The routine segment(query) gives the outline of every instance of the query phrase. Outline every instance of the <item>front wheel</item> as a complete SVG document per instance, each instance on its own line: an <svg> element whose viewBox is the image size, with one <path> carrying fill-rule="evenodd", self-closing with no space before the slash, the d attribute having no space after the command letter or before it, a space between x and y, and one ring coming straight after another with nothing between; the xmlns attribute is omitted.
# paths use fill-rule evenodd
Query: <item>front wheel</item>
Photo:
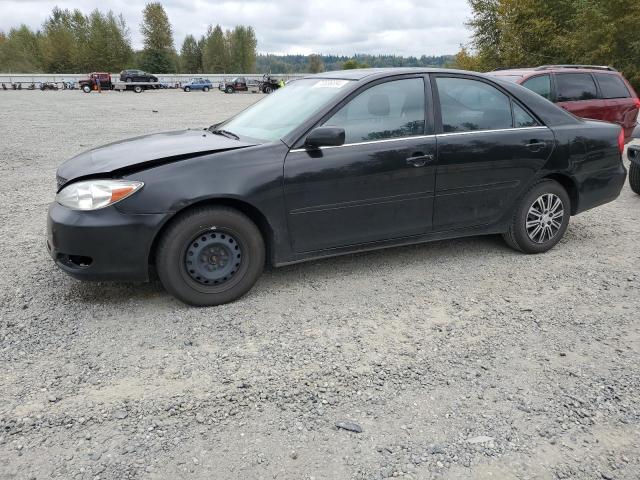
<svg viewBox="0 0 640 480"><path fill-rule="evenodd" d="M266 86L264 89L264 93L267 94L268 94L272 93L273 89L271 86Z"/></svg>
<svg viewBox="0 0 640 480"><path fill-rule="evenodd" d="M265 259L265 248L262 236L258 228L247 216L236 210L224 207L204 207L189 211L176 219L161 236L156 253L156 266L159 277L165 289L171 294L185 303L196 306L213 306L233 301L245 294L255 283L263 271Z"/></svg>
<svg viewBox="0 0 640 480"><path fill-rule="evenodd" d="M629 170L629 183L632 190L636 194L640 195L640 165L631 162Z"/></svg>
<svg viewBox="0 0 640 480"><path fill-rule="evenodd" d="M126 83L130 83L132 82L132 78L128 77L130 78L126 78Z"/></svg>
<svg viewBox="0 0 640 480"><path fill-rule="evenodd" d="M571 209L569 196L563 187L553 180L542 180L534 185L521 199L516 207L512 220L507 232L503 236L507 244L513 248L525 253L543 253L554 247L560 240L568 227Z"/></svg>
<svg viewBox="0 0 640 480"><path fill-rule="evenodd" d="M186 92L190 92L191 88L189 87L184 87L184 91Z"/></svg>
<svg viewBox="0 0 640 480"><path fill-rule="evenodd" d="M234 91L233 87L229 86L225 89L226 93L230 94L234 92Z"/></svg>
<svg viewBox="0 0 640 480"><path fill-rule="evenodd" d="M82 86L82 89L84 93L90 93L91 91L91 86L86 84Z"/></svg>

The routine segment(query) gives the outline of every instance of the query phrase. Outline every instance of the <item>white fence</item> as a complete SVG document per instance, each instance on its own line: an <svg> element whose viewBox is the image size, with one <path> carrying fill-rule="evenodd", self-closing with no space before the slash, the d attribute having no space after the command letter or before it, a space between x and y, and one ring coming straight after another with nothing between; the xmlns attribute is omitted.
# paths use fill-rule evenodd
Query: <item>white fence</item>
<svg viewBox="0 0 640 480"><path fill-rule="evenodd" d="M81 79L88 78L88 74L20 74L0 73L0 83L33 83L56 82L76 82ZM184 83L195 77L209 79L212 83L216 83L226 80L230 80L236 77L244 77L248 80L262 80L263 74L237 74L231 73L229 74L160 74L156 75L161 83ZM307 74L272 74L273 77L286 80L303 77ZM119 81L119 74L111 74L112 81Z"/></svg>

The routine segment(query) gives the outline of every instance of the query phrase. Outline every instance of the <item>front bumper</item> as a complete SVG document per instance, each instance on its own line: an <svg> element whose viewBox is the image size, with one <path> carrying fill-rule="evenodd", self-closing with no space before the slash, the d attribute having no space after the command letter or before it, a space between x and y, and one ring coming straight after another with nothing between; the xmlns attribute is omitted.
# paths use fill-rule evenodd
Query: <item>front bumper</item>
<svg viewBox="0 0 640 480"><path fill-rule="evenodd" d="M149 273L149 256L152 244L156 234L166 218L168 214L152 214L146 215L121 213L113 206L93 211L74 211L54 202L49 207L47 227L47 246L51 256L59 268L74 277L83 280L114 280L147 281Z"/></svg>

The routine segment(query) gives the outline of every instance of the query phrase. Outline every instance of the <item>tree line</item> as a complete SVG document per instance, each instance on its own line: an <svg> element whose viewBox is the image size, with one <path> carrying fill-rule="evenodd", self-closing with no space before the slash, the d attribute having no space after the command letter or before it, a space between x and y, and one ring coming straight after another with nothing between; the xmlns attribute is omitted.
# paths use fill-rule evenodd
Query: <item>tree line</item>
<svg viewBox="0 0 640 480"><path fill-rule="evenodd" d="M486 71L503 68L538 66L544 64L591 64L612 66L620 70L636 89L640 91L640 36L638 32L640 24L640 1L622 0L468 0L473 12L468 26L472 29L472 41L457 54L452 65L464 69Z"/></svg>
<svg viewBox="0 0 640 480"><path fill-rule="evenodd" d="M7 33L0 31L0 73L72 73L96 71L116 72L128 68L136 68L155 73L217 73L234 72L253 73L256 68L257 39L253 27L240 25L225 31L219 25L209 27L208 31L197 40L193 35L187 35L179 52L175 49L172 26L161 2L150 2L145 6L140 31L143 38L143 49L135 51L132 46L130 31L123 17L112 12L103 13L97 9L86 15L78 9L73 10L54 8L39 30L33 30L25 25L10 29Z"/></svg>

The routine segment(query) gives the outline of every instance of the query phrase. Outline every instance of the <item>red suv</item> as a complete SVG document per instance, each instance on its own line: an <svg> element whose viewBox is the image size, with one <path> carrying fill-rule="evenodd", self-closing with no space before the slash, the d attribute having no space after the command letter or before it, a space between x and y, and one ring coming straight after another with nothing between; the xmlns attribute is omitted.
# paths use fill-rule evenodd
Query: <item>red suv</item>
<svg viewBox="0 0 640 480"><path fill-rule="evenodd" d="M632 87L622 75L612 67L580 65L547 65L542 67L492 71L490 75L509 80L522 85L552 101L575 115L586 118L608 121L621 125L624 129L625 141L629 141L636 125L640 106L640 100Z"/></svg>

